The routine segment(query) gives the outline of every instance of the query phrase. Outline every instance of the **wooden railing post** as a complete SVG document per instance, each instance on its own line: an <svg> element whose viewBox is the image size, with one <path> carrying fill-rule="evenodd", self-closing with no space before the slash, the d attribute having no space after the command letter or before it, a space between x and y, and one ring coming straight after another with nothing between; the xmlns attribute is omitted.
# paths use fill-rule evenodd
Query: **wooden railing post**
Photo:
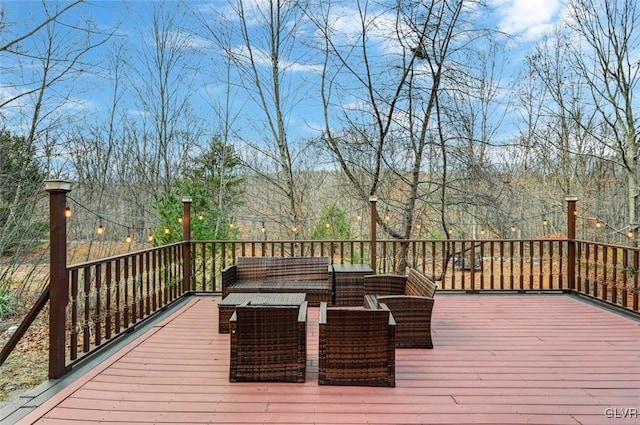
<svg viewBox="0 0 640 425"><path fill-rule="evenodd" d="M567 277L570 291L575 291L576 275L575 277L576 261L576 244L575 240L576 236L576 207L577 197L571 196L567 196L565 199L567 203L567 237L568 241L567 254Z"/></svg>
<svg viewBox="0 0 640 425"><path fill-rule="evenodd" d="M191 287L191 213L191 209L192 197L182 197L183 207L183 240L184 240L182 249L183 261L183 293L190 291Z"/></svg>
<svg viewBox="0 0 640 425"><path fill-rule="evenodd" d="M67 268L67 250L66 227L66 195L71 189L71 183L60 180L50 180L45 182L45 189L49 193L50 203L50 295L49 332L49 379L61 378L68 370L65 359L65 336L66 310L69 300L69 288Z"/></svg>
<svg viewBox="0 0 640 425"><path fill-rule="evenodd" d="M376 236L377 230L376 226L377 224L377 213L376 209L377 197L373 196L369 196L370 207L370 211L371 215L370 220L370 247L371 267L376 274L377 272L377 240Z"/></svg>

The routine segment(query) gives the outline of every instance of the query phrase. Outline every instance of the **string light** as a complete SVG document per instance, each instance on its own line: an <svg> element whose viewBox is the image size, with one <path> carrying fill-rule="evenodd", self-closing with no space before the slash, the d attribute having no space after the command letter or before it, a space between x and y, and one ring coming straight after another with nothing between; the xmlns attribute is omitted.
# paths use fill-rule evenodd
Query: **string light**
<svg viewBox="0 0 640 425"><path fill-rule="evenodd" d="M262 222L261 232L264 233L266 232L265 224L266 223Z"/></svg>
<svg viewBox="0 0 640 425"><path fill-rule="evenodd" d="M203 219L204 221L204 217L203 214L199 214L198 216L198 220L202 221Z"/></svg>
<svg viewBox="0 0 640 425"><path fill-rule="evenodd" d="M169 234L171 233L170 227L169 229L168 227L164 229L164 234L168 235Z"/></svg>
<svg viewBox="0 0 640 425"><path fill-rule="evenodd" d="M73 214L71 208L67 206L65 209L64 214L66 218L70 218Z"/></svg>
<svg viewBox="0 0 640 425"><path fill-rule="evenodd" d="M511 229L512 232L516 232L517 229L516 226L512 226Z"/></svg>
<svg viewBox="0 0 640 425"><path fill-rule="evenodd" d="M179 217L178 220L179 223L182 223L183 222L183 218L181 217Z"/></svg>
<svg viewBox="0 0 640 425"><path fill-rule="evenodd" d="M154 239L154 235L151 233L150 232L147 236L147 240L150 242L152 242Z"/></svg>
<svg viewBox="0 0 640 425"><path fill-rule="evenodd" d="M331 226L330 223L326 223L325 226L328 230Z"/></svg>
<svg viewBox="0 0 640 425"><path fill-rule="evenodd" d="M545 217L542 222L543 226L545 226L546 227L549 223L547 219Z"/></svg>
<svg viewBox="0 0 640 425"><path fill-rule="evenodd" d="M635 234L633 230L629 230L627 234L627 236L629 239L633 239L635 235Z"/></svg>
<svg viewBox="0 0 640 425"><path fill-rule="evenodd" d="M131 243L132 241L132 237L130 233L128 233L125 239L126 244L127 243Z"/></svg>
<svg viewBox="0 0 640 425"><path fill-rule="evenodd" d="M360 220L361 222L362 218L361 214L358 214L357 217L356 217L359 222Z"/></svg>
<svg viewBox="0 0 640 425"><path fill-rule="evenodd" d="M101 224L97 227L96 232L98 235L102 235L104 232L104 226Z"/></svg>

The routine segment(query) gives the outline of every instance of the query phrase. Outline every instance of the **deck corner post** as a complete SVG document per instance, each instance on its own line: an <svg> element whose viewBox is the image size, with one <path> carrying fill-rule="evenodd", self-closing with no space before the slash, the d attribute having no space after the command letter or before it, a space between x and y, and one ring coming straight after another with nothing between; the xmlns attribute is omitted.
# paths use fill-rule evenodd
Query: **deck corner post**
<svg viewBox="0 0 640 425"><path fill-rule="evenodd" d="M370 210L370 247L371 267L373 270L374 274L377 273L377 240L376 235L377 231L376 227L377 223L377 196L369 196Z"/></svg>
<svg viewBox="0 0 640 425"><path fill-rule="evenodd" d="M576 203L578 198L574 196L566 196L565 200L567 203L567 254L568 258L567 267L567 278L570 291L575 291L576 285L575 286L576 280L575 272L576 266L576 224L577 216Z"/></svg>
<svg viewBox="0 0 640 425"><path fill-rule="evenodd" d="M66 367L65 345L66 335L65 331L66 319L66 310L69 300L69 285L67 269L66 202L67 193L71 191L71 183L61 180L46 180L44 189L49 193L50 209L50 289L49 336L49 379L56 379L61 377L70 369Z"/></svg>
<svg viewBox="0 0 640 425"><path fill-rule="evenodd" d="M192 268L191 263L191 209L192 197L182 197L183 209L183 248L182 252L183 258L183 294L191 290L191 272Z"/></svg>

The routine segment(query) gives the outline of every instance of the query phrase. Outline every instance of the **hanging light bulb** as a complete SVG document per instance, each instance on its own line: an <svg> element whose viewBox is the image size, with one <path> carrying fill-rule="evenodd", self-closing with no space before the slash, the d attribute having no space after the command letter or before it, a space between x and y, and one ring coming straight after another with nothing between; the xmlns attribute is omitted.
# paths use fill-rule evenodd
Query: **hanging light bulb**
<svg viewBox="0 0 640 425"><path fill-rule="evenodd" d="M178 220L179 223L182 223L183 222L183 218L181 217L179 217Z"/></svg>
<svg viewBox="0 0 640 425"><path fill-rule="evenodd" d="M512 226L511 229L512 232L516 232L516 230L517 230L515 226Z"/></svg>
<svg viewBox="0 0 640 425"><path fill-rule="evenodd" d="M229 225L232 230L235 226L236 225L232 222L231 221Z"/></svg>
<svg viewBox="0 0 640 425"><path fill-rule="evenodd" d="M200 221L204 220L204 216L201 214L198 215L198 220L200 220Z"/></svg>
<svg viewBox="0 0 640 425"><path fill-rule="evenodd" d="M127 243L131 243L132 241L132 236L129 234L128 234L125 239L126 244Z"/></svg>
<svg viewBox="0 0 640 425"><path fill-rule="evenodd" d="M547 219L545 217L542 222L543 226L547 226L549 223Z"/></svg>
<svg viewBox="0 0 640 425"><path fill-rule="evenodd" d="M97 227L96 232L98 235L102 235L104 232L104 226L101 224Z"/></svg>
<svg viewBox="0 0 640 425"><path fill-rule="evenodd" d="M150 232L147 236L147 240L150 242L152 242L154 239L154 235L151 233Z"/></svg>
<svg viewBox="0 0 640 425"><path fill-rule="evenodd" d="M326 223L325 226L327 229L331 227L330 223Z"/></svg>
<svg viewBox="0 0 640 425"><path fill-rule="evenodd" d="M64 214L66 218L70 218L73 214L71 208L67 206L65 209Z"/></svg>
<svg viewBox="0 0 640 425"><path fill-rule="evenodd" d="M360 221L362 220L362 218L361 214L358 214L357 216L357 220Z"/></svg>
<svg viewBox="0 0 640 425"><path fill-rule="evenodd" d="M597 220L595 225L597 229L598 228L601 228L603 224L600 220Z"/></svg>
<svg viewBox="0 0 640 425"><path fill-rule="evenodd" d="M164 229L164 234L170 234L170 232L171 232L169 228L168 227Z"/></svg>
<svg viewBox="0 0 640 425"><path fill-rule="evenodd" d="M635 234L633 230L629 230L627 234L627 236L629 239L633 239L635 235Z"/></svg>
<svg viewBox="0 0 640 425"><path fill-rule="evenodd" d="M264 233L266 232L265 224L264 222L262 223L261 232Z"/></svg>

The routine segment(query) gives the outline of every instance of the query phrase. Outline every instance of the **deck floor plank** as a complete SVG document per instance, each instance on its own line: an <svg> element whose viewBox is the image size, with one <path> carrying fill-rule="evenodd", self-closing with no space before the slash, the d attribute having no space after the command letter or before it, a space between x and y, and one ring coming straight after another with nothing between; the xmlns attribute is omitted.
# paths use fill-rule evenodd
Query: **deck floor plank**
<svg viewBox="0 0 640 425"><path fill-rule="evenodd" d="M197 297L177 312L31 413L20 423L57 424L133 423L184 424L222 423L227 424L483 424L504 425L527 424L574 425L639 423L640 407L640 323L569 296L559 295L438 295L433 314L434 350L396 349L396 388L319 386L317 380L318 348L318 308L310 308L308 316L308 365L306 383L232 383L228 381L229 335L217 333L217 297Z"/></svg>

